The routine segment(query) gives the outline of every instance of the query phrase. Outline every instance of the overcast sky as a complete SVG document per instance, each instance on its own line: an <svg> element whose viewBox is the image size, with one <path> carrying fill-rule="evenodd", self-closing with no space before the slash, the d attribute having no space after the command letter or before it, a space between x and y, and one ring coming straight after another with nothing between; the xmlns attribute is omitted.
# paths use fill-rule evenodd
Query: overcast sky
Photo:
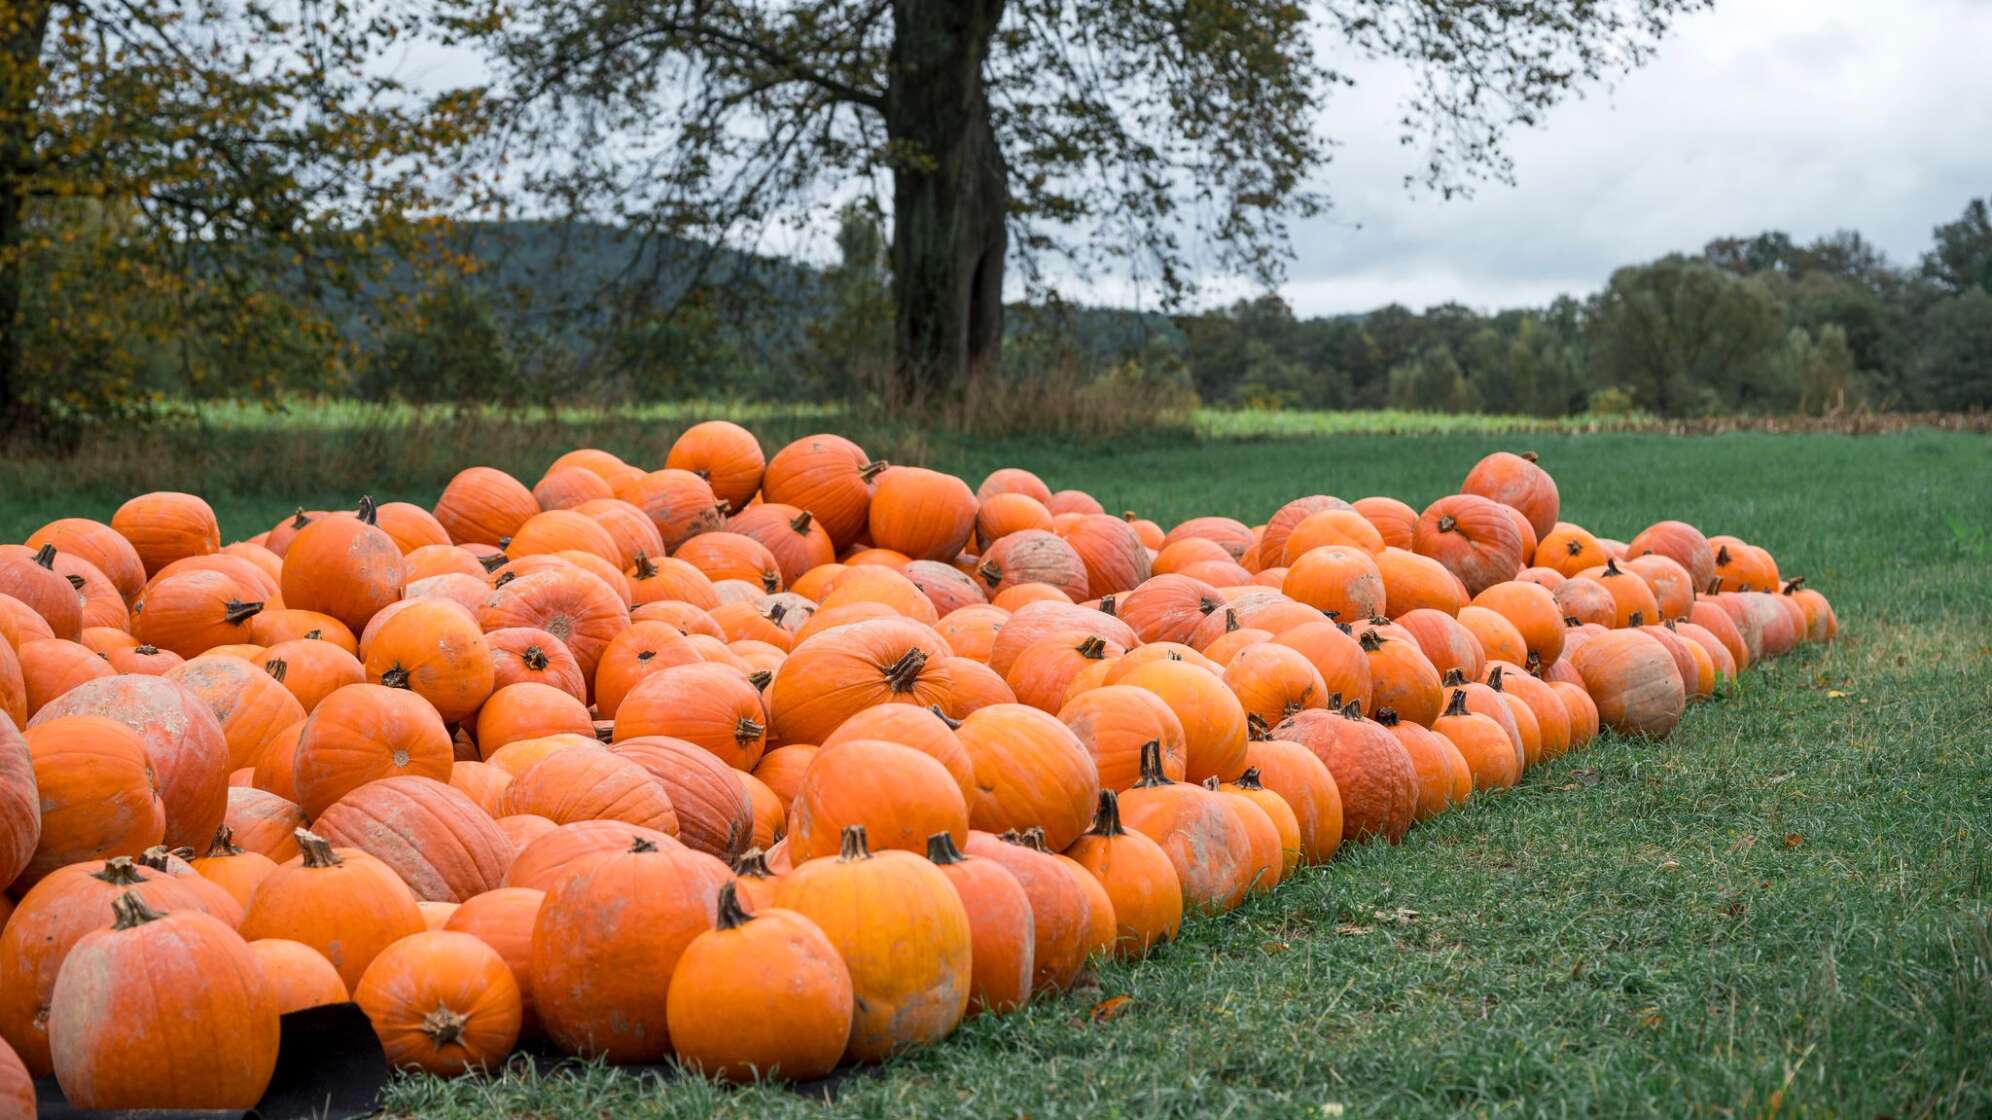
<svg viewBox="0 0 1992 1120"><path fill-rule="evenodd" d="M1391 124L1402 87L1397 72L1363 69L1363 83L1328 106L1323 131L1343 144L1325 176L1336 210L1298 230L1286 296L1301 314L1365 310L1396 300L1416 308L1451 299L1484 309L1531 304L1600 288L1615 266L1701 245L1715 235L1782 229L1803 240L1845 227L1860 230L1901 264L1922 254L1934 225L1957 218L1968 198L1992 193L1992 0L1717 0L1716 9L1684 19L1650 64L1617 84L1554 110L1539 129L1511 136L1516 184L1484 186L1473 200L1447 202L1402 188L1418 152L1398 146Z"/></svg>
<svg viewBox="0 0 1992 1120"><path fill-rule="evenodd" d="M1842 228L1858 229L1899 264L1913 262L1929 244L1931 227L1957 217L1968 198L1992 193L1992 0L1717 0L1716 8L1681 20L1649 66L1550 112L1541 127L1509 136L1515 184L1484 184L1472 199L1447 201L1402 183L1418 166L1421 149L1397 143L1407 72L1401 67L1328 58L1360 79L1321 108L1320 130L1339 145L1323 176L1333 211L1295 229L1295 256L1281 292L1301 315L1362 311L1397 301L1419 309L1452 299L1484 310L1544 303L1561 293L1586 294L1603 286L1614 268L1674 251L1696 251L1713 236L1781 229L1803 241ZM468 51L424 47L398 60L420 80L441 85L480 80L483 68ZM1138 294L1110 282L1067 293L1085 303L1143 303ZM826 229L800 243L763 242L762 250L822 257L831 251ZM1212 302L1240 294L1236 288L1211 291Z"/></svg>

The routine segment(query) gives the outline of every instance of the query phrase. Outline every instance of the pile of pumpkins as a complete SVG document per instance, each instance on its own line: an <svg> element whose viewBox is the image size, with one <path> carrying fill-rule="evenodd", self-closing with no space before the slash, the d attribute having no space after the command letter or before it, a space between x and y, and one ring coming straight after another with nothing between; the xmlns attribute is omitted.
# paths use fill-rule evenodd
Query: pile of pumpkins
<svg viewBox="0 0 1992 1120"><path fill-rule="evenodd" d="M719 1078L810 1078L946 1037L967 1015L1004 1013L1072 984L1095 953L1131 958L1358 842L1389 841L1609 729L1655 738L1752 662L1835 636L1833 609L1756 546L1663 520L1621 544L1560 520L1556 483L1530 456L1494 453L1422 512L1388 497L1299 496L1258 526L1214 514L1163 527L1010 468L980 482L872 460L851 440L823 433L765 453L746 428L716 420L688 429L655 471L592 448L563 454L533 486L486 466L459 473L429 510L401 502L299 514L226 547L208 503L184 492L134 497L106 523L67 517L0 551L0 885L0 1112L34 1114L30 1076L51 1074L76 1107L248 1108L269 1083L282 1013L349 1000L366 1012L392 1064L443 1075L501 1068L522 1038L621 1064L676 1060Z"/></svg>

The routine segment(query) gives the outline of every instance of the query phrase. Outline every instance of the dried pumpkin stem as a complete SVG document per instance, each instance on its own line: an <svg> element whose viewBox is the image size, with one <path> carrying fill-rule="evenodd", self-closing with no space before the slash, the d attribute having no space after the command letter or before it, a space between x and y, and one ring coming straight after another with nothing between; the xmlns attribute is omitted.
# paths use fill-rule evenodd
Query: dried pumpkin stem
<svg viewBox="0 0 1992 1120"><path fill-rule="evenodd" d="M1112 789L1101 789L1099 796L1095 814L1089 834L1110 838L1126 834L1121 820L1117 794Z"/></svg>
<svg viewBox="0 0 1992 1120"><path fill-rule="evenodd" d="M369 496L363 496L359 499L357 514L359 520L368 525L378 525L377 508L373 499Z"/></svg>
<svg viewBox="0 0 1992 1120"><path fill-rule="evenodd" d="M468 1027L468 1018L459 1012L443 1007L438 1007L425 1014L420 1030L438 1047L459 1045Z"/></svg>
<svg viewBox="0 0 1992 1120"><path fill-rule="evenodd" d="M760 879L774 878L774 873L767 862L765 850L757 846L752 846L736 858L732 865L732 869L736 877Z"/></svg>
<svg viewBox="0 0 1992 1120"><path fill-rule="evenodd" d="M300 848L303 867L318 869L338 866L343 862L327 840L304 828L298 828L294 834Z"/></svg>
<svg viewBox="0 0 1992 1120"><path fill-rule="evenodd" d="M917 646L906 651L886 672L886 681L894 692L904 692L911 691L917 683L925 667L928 657L926 651Z"/></svg>
<svg viewBox="0 0 1992 1120"><path fill-rule="evenodd" d="M103 868L92 874L93 878L115 886L132 886L146 881L146 877L139 872L138 867L130 857L120 856L107 860Z"/></svg>
<svg viewBox="0 0 1992 1120"><path fill-rule="evenodd" d="M225 603L224 621L229 625L240 626L261 612L265 605L262 601L246 602L231 599Z"/></svg>
<svg viewBox="0 0 1992 1120"><path fill-rule="evenodd" d="M244 850L234 844L232 828L225 824L218 826L206 856L210 858L238 856L244 854Z"/></svg>
<svg viewBox="0 0 1992 1120"><path fill-rule="evenodd" d="M1462 689L1456 689L1451 695L1448 705L1442 714L1451 717L1462 716L1468 714L1468 710L1466 702L1466 692Z"/></svg>
<svg viewBox="0 0 1992 1120"><path fill-rule="evenodd" d="M865 826L858 824L845 826L840 836L840 861L847 862L872 859L868 846Z"/></svg>
<svg viewBox="0 0 1992 1120"><path fill-rule="evenodd" d="M752 920L755 917L740 904L735 884L730 881L723 885L719 891L716 908L716 928L722 931L734 929Z"/></svg>
<svg viewBox="0 0 1992 1120"><path fill-rule="evenodd" d="M929 836L927 842L927 855L930 861L938 865L945 866L963 862L966 857L958 848L949 832L941 831Z"/></svg>
<svg viewBox="0 0 1992 1120"><path fill-rule="evenodd" d="M1160 743L1159 739L1152 739L1142 745L1139 754L1140 776L1135 788L1154 788L1173 784L1164 771Z"/></svg>
<svg viewBox="0 0 1992 1120"><path fill-rule="evenodd" d="M136 892L126 891L111 902L115 920L112 929L117 930L127 930L160 919L165 916L150 909L142 898Z"/></svg>

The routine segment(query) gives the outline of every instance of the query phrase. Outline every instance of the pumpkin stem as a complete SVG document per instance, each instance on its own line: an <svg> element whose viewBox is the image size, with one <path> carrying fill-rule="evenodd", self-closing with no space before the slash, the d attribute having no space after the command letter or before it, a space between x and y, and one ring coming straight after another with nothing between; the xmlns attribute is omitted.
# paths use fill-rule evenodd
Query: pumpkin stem
<svg viewBox="0 0 1992 1120"><path fill-rule="evenodd" d="M742 716L736 723L735 735L737 742L744 744L762 738L765 732L765 726L749 717Z"/></svg>
<svg viewBox="0 0 1992 1120"><path fill-rule="evenodd" d="M1112 789L1102 789L1099 794L1096 811L1089 834L1110 838L1126 834L1121 820L1117 794Z"/></svg>
<svg viewBox="0 0 1992 1120"><path fill-rule="evenodd" d="M720 516L722 520L728 517L733 511L733 505L729 499L715 499L714 508Z"/></svg>
<svg viewBox="0 0 1992 1120"><path fill-rule="evenodd" d="M550 664L550 660L543 648L537 645L529 645L520 654L521 663L528 669L534 672L541 672L546 670Z"/></svg>
<svg viewBox="0 0 1992 1120"><path fill-rule="evenodd" d="M639 663L644 663L654 658L657 654L656 650L645 649L636 655Z"/></svg>
<svg viewBox="0 0 1992 1120"><path fill-rule="evenodd" d="M762 572L761 581L766 593L773 594L780 591L782 587L782 582L780 574L772 570Z"/></svg>
<svg viewBox="0 0 1992 1120"><path fill-rule="evenodd" d="M134 648L133 652L139 655L148 657L157 655L161 652L158 648L150 645L141 645Z"/></svg>
<svg viewBox="0 0 1992 1120"><path fill-rule="evenodd" d="M745 850L732 864L732 870L737 877L759 879L774 878L774 873L767 862L765 851L757 845Z"/></svg>
<svg viewBox="0 0 1992 1120"><path fill-rule="evenodd" d="M1124 510L1121 516L1124 522L1134 523L1138 518L1136 511L1132 510Z"/></svg>
<svg viewBox="0 0 1992 1120"><path fill-rule="evenodd" d="M359 500L357 512L358 519L367 525L377 525L377 508L373 499L369 496L362 496Z"/></svg>
<svg viewBox="0 0 1992 1120"><path fill-rule="evenodd" d="M300 530L310 524L310 519L302 508L298 507L295 512L291 525L292 530Z"/></svg>
<svg viewBox="0 0 1992 1120"><path fill-rule="evenodd" d="M1076 652L1083 658L1090 660L1104 660L1106 644L1104 639L1098 636L1088 636L1076 648Z"/></svg>
<svg viewBox="0 0 1992 1120"><path fill-rule="evenodd" d="M840 836L840 862L848 862L871 859L865 826L860 823L844 826Z"/></svg>
<svg viewBox="0 0 1992 1120"><path fill-rule="evenodd" d="M1266 720L1256 713L1247 713L1248 738L1252 741L1262 741L1269 738L1270 726Z"/></svg>
<svg viewBox="0 0 1992 1120"><path fill-rule="evenodd" d="M1184 660L1180 652L1170 648L1170 650L1165 650L1165 658L1170 661L1179 662Z"/></svg>
<svg viewBox="0 0 1992 1120"><path fill-rule="evenodd" d="M304 633L303 638L309 640L322 640L323 634L322 630L317 629L313 629Z"/></svg>
<svg viewBox="0 0 1992 1120"><path fill-rule="evenodd" d="M765 691L772 681L773 673L768 670L755 670L748 675L749 682L759 691Z"/></svg>
<svg viewBox="0 0 1992 1120"><path fill-rule="evenodd" d="M1261 790L1265 788L1262 782L1260 771L1257 767L1248 767L1234 784L1240 789L1249 790Z"/></svg>
<svg viewBox="0 0 1992 1120"><path fill-rule="evenodd" d="M1002 579L1002 568L992 560L986 561L977 568L976 573L982 580L992 588L1000 584Z"/></svg>
<svg viewBox="0 0 1992 1120"><path fill-rule="evenodd" d="M1718 546L1718 550L1715 556L1715 562L1718 567L1726 566L1734 561L1726 545Z"/></svg>
<svg viewBox="0 0 1992 1120"><path fill-rule="evenodd" d="M233 844L231 827L224 824L218 827L206 857L210 858L238 856L244 854L244 850Z"/></svg>
<svg viewBox="0 0 1992 1120"><path fill-rule="evenodd" d="M915 646L907 651L886 671L886 681L894 692L907 692L914 688L927 662L927 652Z"/></svg>
<svg viewBox="0 0 1992 1120"><path fill-rule="evenodd" d="M813 514L807 510L802 510L798 516L790 520L788 524L792 531L801 535L807 535L813 523Z"/></svg>
<svg viewBox="0 0 1992 1120"><path fill-rule="evenodd" d="M1573 615L1566 615L1563 620L1566 628L1576 628L1583 625L1582 620Z"/></svg>
<svg viewBox="0 0 1992 1120"><path fill-rule="evenodd" d="M81 575L71 574L64 577L67 582L77 591L82 591L85 587L87 582Z"/></svg>
<svg viewBox="0 0 1992 1120"><path fill-rule="evenodd" d="M1110 593L1101 597L1098 609L1110 617L1116 617L1116 595Z"/></svg>
<svg viewBox="0 0 1992 1120"><path fill-rule="evenodd" d="M386 687L397 689L409 689L411 685L411 672L397 664L383 673L379 683Z"/></svg>
<svg viewBox="0 0 1992 1120"><path fill-rule="evenodd" d="M57 554L56 547L52 543L43 545L36 553L33 559L36 564L46 569L52 570Z"/></svg>
<svg viewBox="0 0 1992 1120"><path fill-rule="evenodd" d="M613 731L614 727L613 721L595 721L593 725L595 738L604 744L608 744L614 741Z"/></svg>
<svg viewBox="0 0 1992 1120"><path fill-rule="evenodd" d="M1225 604L1208 596L1201 596L1198 603L1200 613L1207 615L1217 610Z"/></svg>
<svg viewBox="0 0 1992 1120"><path fill-rule="evenodd" d="M1032 826L1024 831L1021 835L1021 842L1023 846L1038 852L1049 854L1049 850L1044 829L1040 826Z"/></svg>
<svg viewBox="0 0 1992 1120"><path fill-rule="evenodd" d="M1142 745L1139 754L1140 777L1134 788L1151 788L1172 785L1163 768L1160 739L1152 739Z"/></svg>
<svg viewBox="0 0 1992 1120"><path fill-rule="evenodd" d="M1787 580L1784 584L1782 593L1786 595L1793 595L1805 583L1806 577L1802 576L1797 576Z"/></svg>
<svg viewBox="0 0 1992 1120"><path fill-rule="evenodd" d="M1330 693L1326 706L1330 710L1335 711L1339 711L1344 705L1343 693L1338 690Z"/></svg>
<svg viewBox="0 0 1992 1120"><path fill-rule="evenodd" d="M493 585L495 589L502 588L519 577L517 571L506 571L495 579Z"/></svg>
<svg viewBox="0 0 1992 1120"><path fill-rule="evenodd" d="M656 843L643 836L633 836L631 846L627 850L627 854L640 854L653 853L659 850Z"/></svg>
<svg viewBox="0 0 1992 1120"><path fill-rule="evenodd" d="M1543 667L1539 651L1529 650L1524 667L1531 674L1541 676Z"/></svg>
<svg viewBox="0 0 1992 1120"><path fill-rule="evenodd" d="M177 858L183 861L192 858L194 854L190 848L170 849L161 843L143 851L136 861L141 865L162 872L170 872L170 860Z"/></svg>
<svg viewBox="0 0 1992 1120"><path fill-rule="evenodd" d="M438 1007L425 1014L420 1030L438 1047L457 1045L465 1034L468 1023L467 1017L447 1007Z"/></svg>
<svg viewBox="0 0 1992 1120"><path fill-rule="evenodd" d="M287 661L280 659L275 659L265 665L266 672L276 681L281 684L285 681L287 674Z"/></svg>
<svg viewBox="0 0 1992 1120"><path fill-rule="evenodd" d="M1497 693L1503 691L1502 679L1503 671L1501 666L1497 665L1490 670L1486 684Z"/></svg>
<svg viewBox="0 0 1992 1120"><path fill-rule="evenodd" d="M113 900L112 904L115 920L112 929L117 930L127 930L159 919L165 916L150 909L142 898L136 892L126 891Z"/></svg>
<svg viewBox="0 0 1992 1120"><path fill-rule="evenodd" d="M225 605L224 621L229 625L240 626L263 610L265 604L261 601L243 602L231 599Z"/></svg>
<svg viewBox="0 0 1992 1120"><path fill-rule="evenodd" d="M1383 640L1376 630L1372 628L1364 631L1358 640L1361 647L1365 652L1374 652L1382 648Z"/></svg>
<svg viewBox="0 0 1992 1120"><path fill-rule="evenodd" d="M1339 612L1331 611L1323 612L1333 619L1335 619L1334 625L1345 635L1353 635L1353 625L1347 622L1339 621Z"/></svg>
<svg viewBox="0 0 1992 1120"><path fill-rule="evenodd" d="M1463 716L1469 713L1466 702L1466 695L1463 689L1455 689L1451 695L1448 705L1442 714L1449 717Z"/></svg>
<svg viewBox="0 0 1992 1120"><path fill-rule="evenodd" d="M1227 607L1225 611L1225 633L1231 633L1237 631L1241 624L1237 612Z"/></svg>
<svg viewBox="0 0 1992 1120"><path fill-rule="evenodd" d="M873 460L860 467L859 472L860 478L865 482L870 483L881 473L889 468L890 464L884 460Z"/></svg>
<svg viewBox="0 0 1992 1120"><path fill-rule="evenodd" d="M1362 720L1362 702L1358 699L1352 699L1340 709L1339 714L1344 718L1352 720Z"/></svg>
<svg viewBox="0 0 1992 1120"><path fill-rule="evenodd" d="M772 623L780 625L788 612L788 605L778 601L768 605L766 610L762 612L763 617Z"/></svg>
<svg viewBox="0 0 1992 1120"><path fill-rule="evenodd" d="M1639 611L1634 611L1629 614L1628 620L1629 626L1633 628L1638 628L1644 624L1644 619L1643 612Z"/></svg>
<svg viewBox="0 0 1992 1120"><path fill-rule="evenodd" d="M717 900L716 911L716 928L722 931L734 929L752 920L755 917L741 906L735 884L729 880L720 889Z"/></svg>
<svg viewBox="0 0 1992 1120"><path fill-rule="evenodd" d="M1441 516L1437 522L1437 529L1441 532L1452 532L1456 530L1457 522L1453 516L1447 514Z"/></svg>
<svg viewBox="0 0 1992 1120"><path fill-rule="evenodd" d="M326 840L304 828L295 829L295 836L300 848L303 866L309 868L327 868L341 865L343 861Z"/></svg>
<svg viewBox="0 0 1992 1120"><path fill-rule="evenodd" d="M493 572L510 562L508 557L501 551L482 556L478 559L481 565L487 573Z"/></svg>
<svg viewBox="0 0 1992 1120"><path fill-rule="evenodd" d="M1387 728L1396 726L1400 722L1400 718L1394 708L1385 706L1377 709L1374 715L1374 721Z"/></svg>
<svg viewBox="0 0 1992 1120"><path fill-rule="evenodd" d="M1571 537L1566 544L1567 555L1574 556L1582 555L1584 547L1580 540L1575 537Z"/></svg>
<svg viewBox="0 0 1992 1120"><path fill-rule="evenodd" d="M1204 789L1214 793L1220 791L1220 783L1214 774L1206 778L1201 784Z"/></svg>
<svg viewBox="0 0 1992 1120"><path fill-rule="evenodd" d="M929 706L928 710L937 717L952 730L958 730L962 725L962 721L951 718L937 703Z"/></svg>
<svg viewBox="0 0 1992 1120"><path fill-rule="evenodd" d="M1621 576L1625 573L1618 567L1614 558L1608 556L1604 572L1600 573L1600 578Z"/></svg>
<svg viewBox="0 0 1992 1120"><path fill-rule="evenodd" d="M138 867L130 857L118 856L107 860L103 868L90 876L103 882L116 886L129 886L138 884L146 881L146 877L139 872Z"/></svg>
<svg viewBox="0 0 1992 1120"><path fill-rule="evenodd" d="M1442 680L1442 687L1453 687L1465 683L1463 670L1457 667L1451 667L1444 673Z"/></svg>
<svg viewBox="0 0 1992 1120"><path fill-rule="evenodd" d="M948 831L940 831L929 836L927 842L927 855L929 860L937 865L945 866L963 862L966 857L958 848Z"/></svg>
<svg viewBox="0 0 1992 1120"><path fill-rule="evenodd" d="M633 569L638 580L647 580L658 574L658 569L643 551L639 550L634 559Z"/></svg>
<svg viewBox="0 0 1992 1120"><path fill-rule="evenodd" d="M1533 463L1538 462L1539 457L1536 451L1531 450L1521 453L1519 457L1528 462Z"/></svg>

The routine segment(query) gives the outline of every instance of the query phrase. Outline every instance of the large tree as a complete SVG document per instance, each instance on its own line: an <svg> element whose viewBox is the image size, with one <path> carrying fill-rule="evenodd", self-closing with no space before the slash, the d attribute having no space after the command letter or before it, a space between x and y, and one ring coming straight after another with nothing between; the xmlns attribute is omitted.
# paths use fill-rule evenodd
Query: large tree
<svg viewBox="0 0 1992 1120"><path fill-rule="evenodd" d="M1627 389L1638 406L1666 417L1774 406L1765 391L1771 365L1785 336L1784 309L1761 279L1737 277L1702 260L1671 255L1653 263L1619 269L1597 299L1587 328L1594 381Z"/></svg>
<svg viewBox="0 0 1992 1120"><path fill-rule="evenodd" d="M377 59L413 27L388 7L298 0L0 0L0 430L56 416L109 412L140 403L146 364L175 366L177 386L209 378L253 389L279 364L325 362L342 348L337 293L357 293L393 247L415 249L435 199L432 157L460 141L476 119L477 98L465 95L420 102L377 68Z"/></svg>
<svg viewBox="0 0 1992 1120"><path fill-rule="evenodd" d="M1550 105L1580 86L1642 62L1676 16L1711 0L612 0L450 0L461 38L489 49L510 125L502 131L510 200L528 210L624 223L649 235L746 242L771 222L809 223L825 205L867 191L889 212L897 383L907 395L946 393L999 355L1006 271L1016 265L1032 283L1103 267L1172 298L1203 273L1278 278L1290 222L1327 204L1319 178L1332 144L1317 128L1334 88L1351 82L1342 60L1385 57L1409 64L1417 78L1401 122L1404 142L1424 148L1414 177L1447 194L1509 170L1500 139L1507 128L1535 124Z"/></svg>

